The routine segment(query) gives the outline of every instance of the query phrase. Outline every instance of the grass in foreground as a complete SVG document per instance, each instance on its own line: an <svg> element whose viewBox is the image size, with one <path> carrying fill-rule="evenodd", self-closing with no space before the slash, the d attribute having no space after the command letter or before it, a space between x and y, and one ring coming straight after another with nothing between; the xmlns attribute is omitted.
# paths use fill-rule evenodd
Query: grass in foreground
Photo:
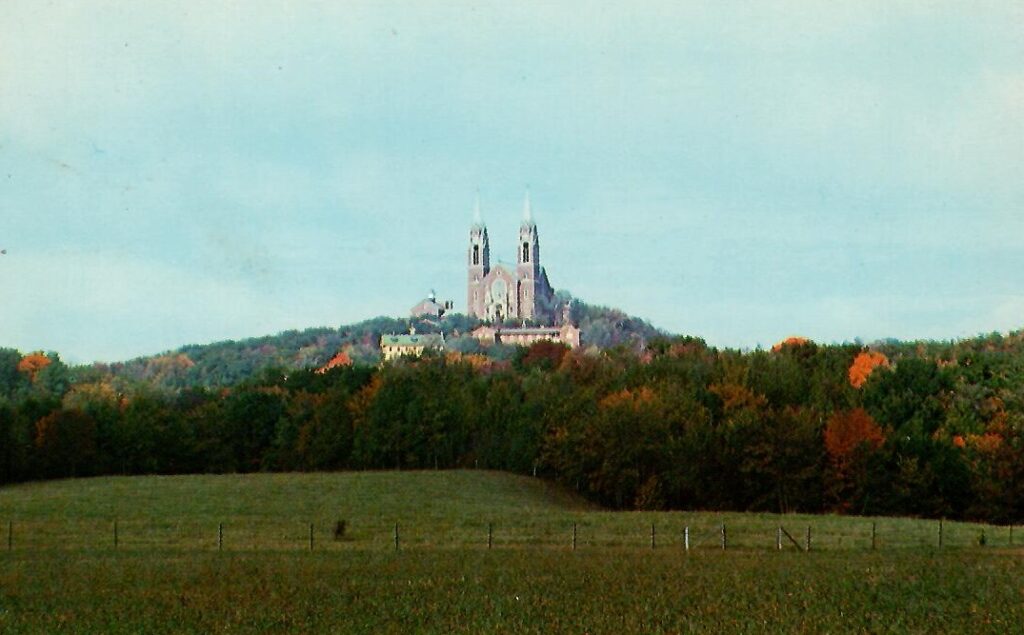
<svg viewBox="0 0 1024 635"><path fill-rule="evenodd" d="M1009 543L1009 529L962 523L943 524L944 548L937 548L937 521L758 514L678 513L625 513L604 511L539 480L496 472L438 472L107 478L40 483L0 489L0 521L13 520L13 550L0 539L0 632L177 633L351 632L356 633L458 632L595 633L647 632L1010 632L1024 621L1024 561ZM781 524L802 540L805 526L813 525L814 550L775 550L776 528ZM347 539L334 542L329 530L338 518L348 522ZM401 552L394 552L393 523L402 523ZM681 547L682 527L690 526L693 551ZM217 552L216 527L224 523L225 550ZM729 550L720 549L720 525L728 526ZM494 550L486 549L487 524L494 525ZM308 551L308 523L315 526L315 551ZM578 527L578 551L570 550L572 524ZM877 526L877 550L870 550L871 523ZM657 528L657 549L650 549L651 523ZM113 519L118 522L118 548L113 548ZM986 532L988 547L976 546L981 532Z"/></svg>
<svg viewBox="0 0 1024 635"><path fill-rule="evenodd" d="M1006 633L1015 630L1024 619L1021 579L1024 562L990 550L953 553L906 550L892 554L731 552L667 556L646 550L577 552L467 551L414 550L396 554L357 552L342 555L321 553L175 554L20 554L0 560L0 632L17 633L69 631L105 633L318 632L373 633L475 633L498 632L535 633L804 632L938 632Z"/></svg>
<svg viewBox="0 0 1024 635"><path fill-rule="evenodd" d="M914 519L700 512L608 512L542 480L488 471L423 471L419 472L385 472L117 477L35 483L0 489L0 550L5 546L6 521L12 522L14 550L112 548L116 520L119 549L204 551L218 548L218 526L223 524L224 550L300 550L308 547L309 523L314 524L315 546L321 550L385 550L393 547L393 525L400 524L401 544L408 547L485 548L489 524L493 527L493 542L496 547L568 547L575 522L579 549L648 546L653 523L658 547L682 549L683 527L690 527L691 546L697 549L720 549L720 526L726 524L729 548L774 549L777 527L783 525L802 545L809 525L815 550L870 550L873 523L877 549L938 546L939 522ZM1010 528L947 521L942 527L944 547L977 546L983 536L988 546L1010 546ZM332 529L340 519L346 522L345 540L335 542ZM783 548L795 549L787 539ZM1019 530L1016 543L1024 541Z"/></svg>

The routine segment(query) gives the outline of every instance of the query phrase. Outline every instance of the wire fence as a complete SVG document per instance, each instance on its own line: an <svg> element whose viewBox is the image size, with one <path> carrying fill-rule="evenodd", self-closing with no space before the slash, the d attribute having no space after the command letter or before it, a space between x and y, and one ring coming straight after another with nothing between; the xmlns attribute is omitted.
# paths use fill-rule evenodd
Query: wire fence
<svg viewBox="0 0 1024 635"><path fill-rule="evenodd" d="M626 522L598 517L525 519L511 524L484 519L442 522L408 521L379 518L347 520L300 520L233 517L230 521L150 519L12 519L0 525L4 533L0 549L16 551L113 549L117 550L208 551L320 551L430 549L528 549L537 548L583 550L620 549L655 549L684 551L733 550L819 551L1020 547L1024 541L1019 527L902 519L851 519L804 522L798 519L745 519L732 523L702 517L666 522Z"/></svg>

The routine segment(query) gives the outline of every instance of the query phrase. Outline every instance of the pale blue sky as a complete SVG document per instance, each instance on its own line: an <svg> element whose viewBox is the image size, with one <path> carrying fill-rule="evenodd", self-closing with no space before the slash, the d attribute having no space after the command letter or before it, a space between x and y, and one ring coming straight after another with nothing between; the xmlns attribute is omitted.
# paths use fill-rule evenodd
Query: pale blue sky
<svg viewBox="0 0 1024 635"><path fill-rule="evenodd" d="M589 302L616 306L674 332L698 335L717 345L754 347L797 333L824 342L890 337L943 339L1024 327L1024 4L1017 2L882 2L678 3L404 2L136 2L4 0L0 5L0 249L0 345L58 351L74 361L116 360L195 343L404 314L432 288L465 309L464 253L477 188L496 257L511 259L524 190L529 186L550 281Z"/></svg>

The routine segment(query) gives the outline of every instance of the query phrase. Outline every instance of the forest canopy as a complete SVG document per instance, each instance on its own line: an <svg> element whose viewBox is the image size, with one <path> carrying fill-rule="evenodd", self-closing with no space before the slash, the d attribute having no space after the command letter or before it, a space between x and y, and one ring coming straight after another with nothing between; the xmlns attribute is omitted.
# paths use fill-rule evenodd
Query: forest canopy
<svg viewBox="0 0 1024 635"><path fill-rule="evenodd" d="M423 469L473 467L507 470L556 480L605 505L625 509L689 509L790 511L937 516L1017 523L1024 515L1024 333L996 334L962 341L824 345L794 337L769 350L716 349L698 338L663 336L642 323L612 346L570 349L544 341L527 348L452 350L381 365L368 351L378 332L408 328L408 321L383 318L352 327L284 333L276 338L183 349L122 365L68 367L57 354L0 349L0 482L91 475L363 469ZM353 363L315 372L342 349ZM432 325L464 333L474 325L463 320ZM251 359L260 356L286 363L256 365ZM304 355L311 363L296 367Z"/></svg>

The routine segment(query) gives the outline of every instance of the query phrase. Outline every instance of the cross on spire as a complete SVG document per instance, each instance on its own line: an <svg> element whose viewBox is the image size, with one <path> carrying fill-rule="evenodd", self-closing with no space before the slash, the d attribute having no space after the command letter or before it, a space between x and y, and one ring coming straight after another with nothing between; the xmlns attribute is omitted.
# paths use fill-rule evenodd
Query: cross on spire
<svg viewBox="0 0 1024 635"><path fill-rule="evenodd" d="M474 226L482 226L483 224L481 213L481 209L479 191L477 191L474 204L473 223Z"/></svg>

